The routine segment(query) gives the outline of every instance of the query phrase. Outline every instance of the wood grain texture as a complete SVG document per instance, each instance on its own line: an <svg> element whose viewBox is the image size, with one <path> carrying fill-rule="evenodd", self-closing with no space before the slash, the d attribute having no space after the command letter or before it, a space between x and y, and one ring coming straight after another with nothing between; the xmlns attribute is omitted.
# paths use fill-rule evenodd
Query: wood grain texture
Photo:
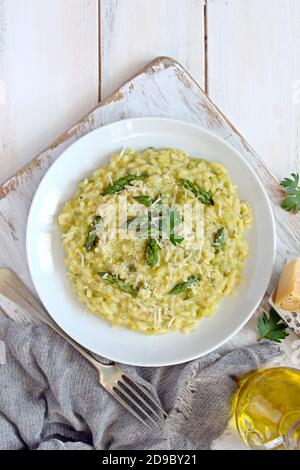
<svg viewBox="0 0 300 470"><path fill-rule="evenodd" d="M105 124L127 117L150 116L163 116L176 118L195 123L213 132L220 137L226 140L242 154L259 176L270 197L277 225L278 250L273 282L269 288L272 288L280 267L287 257L299 254L300 240L300 217L291 215L280 208L280 202L282 198L282 191L276 179L269 171L263 162L225 117L214 105L185 70L180 65L168 58L156 60L147 68L101 104L83 120L68 131L36 159L24 168L0 189L0 232L1 236L0 253L0 264L11 268L20 273L24 282L31 283L24 256L25 248L25 228L27 215L33 195L38 183L50 165L70 144L89 131ZM10 256L13 248L14 256Z"/></svg>
<svg viewBox="0 0 300 470"><path fill-rule="evenodd" d="M300 99L296 102L296 91L300 97L300 0L207 0L208 64L208 84L210 97L239 129L277 176L281 178L300 166Z"/></svg>
<svg viewBox="0 0 300 470"><path fill-rule="evenodd" d="M1 160L0 183L7 178L34 155L39 153L58 135L77 121L98 102L98 0L0 0L0 81L5 84L6 92L5 103L0 104L0 152Z"/></svg>
<svg viewBox="0 0 300 470"><path fill-rule="evenodd" d="M204 0L142 0L101 0L101 36L100 40L101 48L101 96L106 97L135 73L139 69L155 57L161 55L170 56L182 63L185 67L194 77L203 88L204 85Z"/></svg>
<svg viewBox="0 0 300 470"><path fill-rule="evenodd" d="M36 159L0 188L0 267L10 267L34 292L27 266L25 255L25 231L27 216L33 195L39 182L53 161L73 142L86 133L102 125L127 117L150 116L163 116L176 118L195 123L223 138L239 151L257 173L268 192L275 217L278 241L275 266L270 285L261 306L266 305L267 300L277 281L279 271L288 257L300 255L300 217L289 214L281 209L279 204L282 196L282 192L277 181L258 156L224 116L207 97L192 78L179 64L168 58L157 59L142 72L102 103L83 120L65 133L52 145ZM257 312L248 323L224 348L229 349L254 342L257 336L256 328ZM242 445L235 429L232 425L226 437L222 437L215 443L214 448L240 449ZM281 364L297 367L300 363L294 363L296 338L292 333L283 346L284 355Z"/></svg>

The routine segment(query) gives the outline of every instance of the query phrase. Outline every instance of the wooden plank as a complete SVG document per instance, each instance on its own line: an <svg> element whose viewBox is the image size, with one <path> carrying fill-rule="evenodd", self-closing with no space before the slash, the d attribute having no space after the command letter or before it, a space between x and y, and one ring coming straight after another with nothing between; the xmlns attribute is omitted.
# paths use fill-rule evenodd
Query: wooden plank
<svg viewBox="0 0 300 470"><path fill-rule="evenodd" d="M102 97L107 96L123 83L144 65L158 55L164 55L172 57L182 63L185 67L194 77L204 88L204 0L190 0L186 1L178 0L101 0L101 83Z"/></svg>
<svg viewBox="0 0 300 470"><path fill-rule="evenodd" d="M0 0L0 77L2 93L5 85L6 91L6 99L0 101L0 146L1 164L0 183L6 179L35 154L39 153L64 130L72 125L91 109L98 102L98 0Z"/></svg>
<svg viewBox="0 0 300 470"><path fill-rule="evenodd" d="M281 178L300 166L300 102L299 98L300 90L300 59L300 0L207 0L208 62L208 88L210 97L247 139L277 176Z"/></svg>

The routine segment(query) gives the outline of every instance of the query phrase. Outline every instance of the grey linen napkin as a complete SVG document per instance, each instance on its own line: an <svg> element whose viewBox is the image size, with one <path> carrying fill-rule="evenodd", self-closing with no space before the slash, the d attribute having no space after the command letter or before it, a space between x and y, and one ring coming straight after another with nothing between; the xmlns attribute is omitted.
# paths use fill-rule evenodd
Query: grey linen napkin
<svg viewBox="0 0 300 470"><path fill-rule="evenodd" d="M0 365L0 449L136 449L191 449L209 449L211 444L226 428L230 417L230 403L237 386L235 379L280 355L278 346L266 341L224 353L217 352L183 365L157 368L139 368L120 366L128 373L145 385L149 384L150 391L157 396L169 414L164 430L155 432L150 431L136 420L99 386L97 372L82 356L45 325L20 324L0 314L0 338L6 351L6 357Z"/></svg>

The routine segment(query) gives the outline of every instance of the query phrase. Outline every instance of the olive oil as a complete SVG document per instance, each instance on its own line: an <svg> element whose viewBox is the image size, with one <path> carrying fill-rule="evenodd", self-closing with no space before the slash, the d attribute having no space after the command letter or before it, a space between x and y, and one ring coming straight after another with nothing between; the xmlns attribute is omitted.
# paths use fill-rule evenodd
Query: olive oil
<svg viewBox="0 0 300 470"><path fill-rule="evenodd" d="M279 367L266 369L248 374L241 379L239 389L234 400L234 411L237 427L243 439L251 448L258 449L276 449L280 450L289 449L295 449L300 450L300 370L289 368Z"/></svg>

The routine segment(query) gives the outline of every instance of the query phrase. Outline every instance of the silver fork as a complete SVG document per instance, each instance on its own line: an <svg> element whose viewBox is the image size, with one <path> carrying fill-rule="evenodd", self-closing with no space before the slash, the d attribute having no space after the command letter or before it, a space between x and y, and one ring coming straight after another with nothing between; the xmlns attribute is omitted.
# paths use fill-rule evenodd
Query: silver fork
<svg viewBox="0 0 300 470"><path fill-rule="evenodd" d="M15 273L8 269L2 268L0 271L0 293L22 308L36 318L46 324L62 337L87 359L98 371L99 378L99 382L103 387L110 394L142 423L152 430L162 427L164 423L164 418L168 416L160 404L149 392L144 386L139 385L126 375L114 363L106 364L102 363L94 358L91 354L65 333L52 319L39 303L32 295L22 281L17 277Z"/></svg>

